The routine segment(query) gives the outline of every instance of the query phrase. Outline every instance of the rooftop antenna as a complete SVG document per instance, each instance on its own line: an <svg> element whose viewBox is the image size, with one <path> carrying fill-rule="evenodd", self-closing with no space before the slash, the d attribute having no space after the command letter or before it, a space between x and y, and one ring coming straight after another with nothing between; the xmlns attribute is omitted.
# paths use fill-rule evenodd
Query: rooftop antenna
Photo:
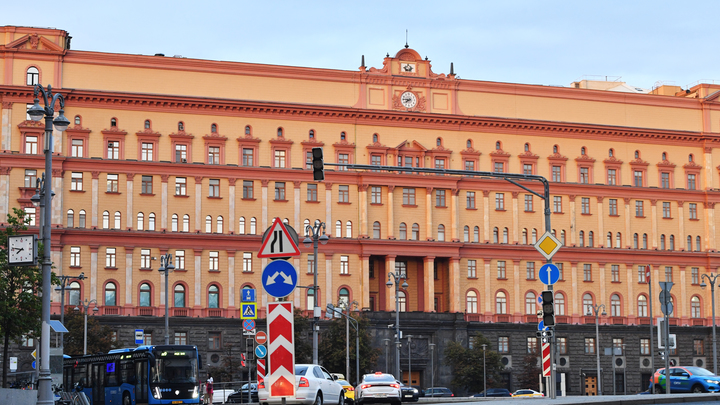
<svg viewBox="0 0 720 405"><path fill-rule="evenodd" d="M409 48L408 41L408 31L406 28L406 41L405 48Z"/></svg>

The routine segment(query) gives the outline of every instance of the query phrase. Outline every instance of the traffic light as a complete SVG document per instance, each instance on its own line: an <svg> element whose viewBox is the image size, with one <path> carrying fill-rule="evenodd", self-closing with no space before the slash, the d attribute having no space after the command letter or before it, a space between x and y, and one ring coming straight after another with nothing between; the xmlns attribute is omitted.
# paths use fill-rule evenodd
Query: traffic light
<svg viewBox="0 0 720 405"><path fill-rule="evenodd" d="M554 300L554 295L553 291L546 290L542 292L541 297L542 297L543 319L544 326L555 326L554 309L554 305L553 298Z"/></svg>
<svg viewBox="0 0 720 405"><path fill-rule="evenodd" d="M312 148L312 157L313 173L313 177L314 181L324 181L324 170L323 153L323 149L320 147Z"/></svg>

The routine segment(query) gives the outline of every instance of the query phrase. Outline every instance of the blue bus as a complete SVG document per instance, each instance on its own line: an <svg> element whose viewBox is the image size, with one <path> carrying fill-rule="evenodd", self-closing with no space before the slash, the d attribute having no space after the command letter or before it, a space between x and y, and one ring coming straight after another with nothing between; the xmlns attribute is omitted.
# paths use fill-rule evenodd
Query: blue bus
<svg viewBox="0 0 720 405"><path fill-rule="evenodd" d="M65 391L79 390L85 393L93 405L180 404L199 404L201 396L199 372L202 362L196 346L184 345L147 345L134 348L112 350L106 354L98 354L65 358L63 366L63 386Z"/></svg>

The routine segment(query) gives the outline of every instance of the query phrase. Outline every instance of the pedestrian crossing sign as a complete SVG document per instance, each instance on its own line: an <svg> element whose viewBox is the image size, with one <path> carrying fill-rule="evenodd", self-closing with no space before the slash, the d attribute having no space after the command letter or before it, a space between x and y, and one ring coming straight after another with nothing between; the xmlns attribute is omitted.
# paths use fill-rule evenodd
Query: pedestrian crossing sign
<svg viewBox="0 0 720 405"><path fill-rule="evenodd" d="M241 319L257 319L257 303L253 302L251 303L242 303L241 306Z"/></svg>

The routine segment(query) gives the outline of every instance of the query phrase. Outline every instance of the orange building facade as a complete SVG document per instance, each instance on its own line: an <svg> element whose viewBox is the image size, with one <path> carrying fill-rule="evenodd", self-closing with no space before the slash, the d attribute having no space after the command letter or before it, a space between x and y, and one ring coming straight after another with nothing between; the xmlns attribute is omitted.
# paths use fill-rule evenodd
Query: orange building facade
<svg viewBox="0 0 720 405"><path fill-rule="evenodd" d="M550 179L551 229L565 245L554 258L563 273L555 288L558 323L585 323L589 304L606 304L605 324L649 325L648 298L658 308L659 281L673 281L674 325L711 326L710 293L700 287L703 274L715 272L720 264L715 203L720 200L720 86L701 84L688 90L665 86L646 94L475 81L433 72L430 61L408 47L382 60L382 67L335 70L70 50L69 34L63 30L0 26L0 218L20 206L34 212L30 200L43 169L43 124L30 122L25 111L33 99L33 84L50 85L65 96L65 115L72 121L69 129L53 136L53 260L58 274L87 276L71 285L67 304L96 299L103 315L163 316L166 290L156 257L171 252L176 270L170 276L171 316L239 318L241 288L257 288L261 318L268 298L261 290L260 275L268 260L257 258L262 233L278 216L302 235L306 225L323 220L330 242L319 247L318 295L298 287L290 298L303 310L347 299L370 311L395 311L395 293L385 285L390 271L405 272L409 287L400 291L401 311L462 312L470 322L537 322L537 297L544 288L536 273L545 261L532 245L545 229L542 200L506 181L475 176L449 176L327 169L325 182L313 182L307 156L313 147L323 146L326 162L534 174ZM302 255L293 259L301 286L313 285L313 250L301 247ZM655 296L648 297L646 266L650 264ZM53 313L61 311L58 294L53 297Z"/></svg>

